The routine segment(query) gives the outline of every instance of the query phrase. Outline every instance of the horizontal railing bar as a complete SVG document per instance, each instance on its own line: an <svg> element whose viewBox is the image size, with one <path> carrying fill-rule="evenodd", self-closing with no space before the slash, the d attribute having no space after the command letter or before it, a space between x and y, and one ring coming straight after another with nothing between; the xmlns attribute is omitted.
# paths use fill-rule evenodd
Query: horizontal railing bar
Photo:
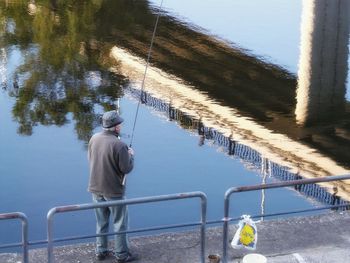
<svg viewBox="0 0 350 263"><path fill-rule="evenodd" d="M247 186L233 187L227 190L225 196L227 196L231 194L232 193L243 192L259 190L266 189L278 188L292 186L296 185L309 184L327 182L343 180L350 180L350 176L349 174L347 175L329 176L318 178L305 179L295 180L285 182L281 182L266 184Z"/></svg>
<svg viewBox="0 0 350 263"><path fill-rule="evenodd" d="M218 224L223 222L223 220L221 219L219 220L211 220L206 222L206 224Z"/></svg>
<svg viewBox="0 0 350 263"><path fill-rule="evenodd" d="M39 240L30 242L29 241L29 245L34 246L35 245L39 245L46 244L49 242L46 240Z"/></svg>
<svg viewBox="0 0 350 263"><path fill-rule="evenodd" d="M157 227L141 228L133 230L122 231L118 232L114 232L102 234L86 235L79 236L75 236L64 238L58 239L54 239L53 242L60 242L76 240L81 239L85 239L98 237L105 236L109 236L126 233L134 233L152 231L168 229L177 228L196 226L198 226L202 224L199 222L195 222L193 223L181 224L169 225ZM32 241L28 242L28 245L37 245L46 244L49 242L46 240L39 240L35 241ZM0 249L5 248L18 247L24 245L21 243L11 243L13 244L9 244L0 246Z"/></svg>
<svg viewBox="0 0 350 263"><path fill-rule="evenodd" d="M6 213L0 214L0 220L16 219L16 218L24 220L27 220L27 218L25 214L21 212L12 212L10 213Z"/></svg>
<svg viewBox="0 0 350 263"><path fill-rule="evenodd" d="M0 244L0 249L13 248L18 247L22 247L23 245L23 243L7 243L9 244L1 245Z"/></svg>
<svg viewBox="0 0 350 263"><path fill-rule="evenodd" d="M201 225L201 223L189 223L185 224L181 224L164 226L160 227L144 228L137 229L133 230L124 231L107 233L103 234L86 235L82 236L73 236L64 238L54 239L51 241L56 243L59 242L69 241L81 239L86 239L98 237L103 236L109 236L127 233L136 233L143 232L160 230L176 228L188 227Z"/></svg>
<svg viewBox="0 0 350 263"><path fill-rule="evenodd" d="M109 201L98 203L91 203L71 205L65 206L61 206L53 208L48 212L48 216L55 213L59 213L75 211L86 210L97 208L101 208L110 206L123 205L130 205L148 203L155 202L166 201L196 197L200 198L204 196L202 192L193 192L189 193L185 193L168 195L155 196L149 197L145 197L129 199L125 199L113 201Z"/></svg>
<svg viewBox="0 0 350 263"><path fill-rule="evenodd" d="M286 212L275 213L267 214L260 214L251 216L251 218L256 218L277 216L282 215L295 214L300 213L317 211L331 209L333 208L350 207L350 202L349 204L333 205L326 206L315 208L305 209L301 210L297 210ZM240 215L239 217L223 219L219 220L211 220L206 222L207 225L213 224L217 224L222 223L225 221L238 221L242 219L242 218Z"/></svg>
<svg viewBox="0 0 350 263"><path fill-rule="evenodd" d="M0 249L11 248L23 246L23 243L11 243L4 245L0 245ZM35 240L33 241L28 241L28 246L40 245L47 244L48 241L46 240Z"/></svg>
<svg viewBox="0 0 350 263"><path fill-rule="evenodd" d="M350 204L344 204L342 205L335 205L325 206L311 209L296 210L288 212L273 213L264 215L255 215L250 217L253 218L258 218L263 216L264 217L268 217L284 215L293 214L309 212L325 210L335 208L345 207L350 206Z"/></svg>

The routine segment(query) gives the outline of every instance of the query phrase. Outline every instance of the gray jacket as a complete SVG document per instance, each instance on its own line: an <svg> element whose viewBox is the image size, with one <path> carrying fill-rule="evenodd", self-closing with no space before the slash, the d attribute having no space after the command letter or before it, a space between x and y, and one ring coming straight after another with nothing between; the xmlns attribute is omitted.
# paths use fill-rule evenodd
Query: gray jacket
<svg viewBox="0 0 350 263"><path fill-rule="evenodd" d="M95 194L100 194L109 197L121 197L124 193L124 187L122 183L125 175L133 170L134 160L133 156L128 153L128 146L123 142L119 140L117 133L109 131L103 131L92 136L89 142L88 149L88 157L90 169L90 177L88 191Z"/></svg>

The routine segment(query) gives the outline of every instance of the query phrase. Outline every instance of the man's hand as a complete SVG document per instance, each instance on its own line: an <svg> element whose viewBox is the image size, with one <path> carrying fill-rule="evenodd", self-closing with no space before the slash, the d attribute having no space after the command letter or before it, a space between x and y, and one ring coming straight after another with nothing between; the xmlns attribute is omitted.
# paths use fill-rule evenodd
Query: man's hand
<svg viewBox="0 0 350 263"><path fill-rule="evenodd" d="M128 147L128 151L131 156L135 155L134 154L134 150L130 147Z"/></svg>

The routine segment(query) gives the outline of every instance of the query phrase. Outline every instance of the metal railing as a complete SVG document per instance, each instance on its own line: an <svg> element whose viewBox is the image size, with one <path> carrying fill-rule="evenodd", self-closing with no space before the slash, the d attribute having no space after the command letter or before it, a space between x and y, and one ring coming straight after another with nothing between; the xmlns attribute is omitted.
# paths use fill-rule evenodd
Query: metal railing
<svg viewBox="0 0 350 263"><path fill-rule="evenodd" d="M346 180L350 179L350 175L340 175L338 176L330 176L318 178L307 179L295 180L287 182L282 182L267 184L249 186L237 187L233 187L227 190L225 194L224 201L224 207L223 230L223 252L222 259L223 263L227 263L227 257L228 235L228 230L229 222L238 219L229 217L230 202L230 198L233 193L237 193L267 189L279 188L291 186L309 184L325 182L337 181L342 180ZM290 211L285 213L272 214L268 215L263 215L265 217L273 215L277 215L299 213L309 211L313 211L317 210L326 209L333 207L339 207L350 206L348 205L338 205L336 206L328 206L321 208L316 208L305 210L294 211ZM257 215L256 217L263 216L261 215Z"/></svg>
<svg viewBox="0 0 350 263"><path fill-rule="evenodd" d="M230 198L233 193L237 193L267 189L280 188L285 187L343 180L350 180L350 175L341 175L339 176L331 176L319 178L295 180L287 182L282 182L267 184L238 187L232 187L226 191L224 201L224 215L223 219L214 221L206 221L207 205L207 196L202 192L194 192L157 196L111 201L96 203L81 204L56 207L50 209L47 215L47 240L43 240L31 242L28 241L28 223L27 216L20 212L0 214L0 220L20 219L22 222L22 242L20 243L1 245L0 249L15 247L23 247L23 262L28 263L28 247L32 245L47 244L48 262L50 263L54 262L53 248L55 242L59 242L68 241L91 238L101 236L108 236L126 233L134 233L167 229L185 227L200 226L200 258L202 263L205 263L205 245L206 225L214 223L223 223L223 247L222 262L227 263L228 232L229 222L234 221L238 221L241 217L229 218L230 202ZM57 239L53 239L53 226L55 214L60 213L71 212L120 205L129 205L165 201L184 199L201 198L201 220L197 222L169 225L165 225L153 227L101 234L68 237ZM251 218L278 216L336 208L343 207L350 208L350 204L342 204L340 205L333 205L307 209L302 210L298 210L268 214L253 215Z"/></svg>
<svg viewBox="0 0 350 263"><path fill-rule="evenodd" d="M207 198L205 194L201 192L191 192L187 193L183 193L167 195L147 197L104 202L98 203L81 204L51 208L47 215L47 237L48 263L54 263L53 247L53 243L56 242L68 241L72 240L89 238L93 237L126 233L131 233L158 230L172 228L194 226L200 226L200 254L201 262L205 263L205 236L207 204ZM86 236L80 236L57 239L53 239L53 232L54 214L77 211L106 207L121 205L129 205L164 201L184 199L188 199L190 198L201 198L201 218L200 222L184 224L180 224L169 226L165 226L124 231L103 234Z"/></svg>
<svg viewBox="0 0 350 263"><path fill-rule="evenodd" d="M11 213L8 213L0 214L0 220L12 220L17 219L21 220L22 224L22 242L20 243L9 244L0 246L0 248L5 248L18 247L22 246L23 248L23 261L24 263L28 263L28 223L27 216L24 214L20 212L15 212Z"/></svg>

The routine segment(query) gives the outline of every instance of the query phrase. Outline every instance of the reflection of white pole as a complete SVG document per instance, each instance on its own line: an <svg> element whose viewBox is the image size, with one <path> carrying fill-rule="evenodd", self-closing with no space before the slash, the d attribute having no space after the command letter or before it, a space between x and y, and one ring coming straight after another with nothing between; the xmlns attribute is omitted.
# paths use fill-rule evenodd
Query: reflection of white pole
<svg viewBox="0 0 350 263"><path fill-rule="evenodd" d="M6 87L7 83L7 75L6 71L7 63L7 54L5 48L1 48L0 51L0 60L1 58L0 65L0 82L1 86Z"/></svg>
<svg viewBox="0 0 350 263"><path fill-rule="evenodd" d="M116 103L115 101L116 109L117 113L120 114L120 98L117 98Z"/></svg>
<svg viewBox="0 0 350 263"><path fill-rule="evenodd" d="M345 86L347 75L347 69L349 33L350 0L303 0L303 9L301 31L301 50L299 62L298 83L297 95L296 118L298 123L304 124L310 121L315 121L327 117L328 113L336 111L341 112L343 109L345 101Z"/></svg>
<svg viewBox="0 0 350 263"><path fill-rule="evenodd" d="M28 11L29 15L35 15L37 12L37 7L35 1L36 0L31 0L28 4Z"/></svg>
<svg viewBox="0 0 350 263"><path fill-rule="evenodd" d="M263 176L262 183L262 184L266 184L266 177L268 173L267 169L268 169L266 164L268 160L266 158L262 158L261 172ZM261 221L265 220L264 219L265 209L265 189L260 190L262 191L261 209Z"/></svg>

